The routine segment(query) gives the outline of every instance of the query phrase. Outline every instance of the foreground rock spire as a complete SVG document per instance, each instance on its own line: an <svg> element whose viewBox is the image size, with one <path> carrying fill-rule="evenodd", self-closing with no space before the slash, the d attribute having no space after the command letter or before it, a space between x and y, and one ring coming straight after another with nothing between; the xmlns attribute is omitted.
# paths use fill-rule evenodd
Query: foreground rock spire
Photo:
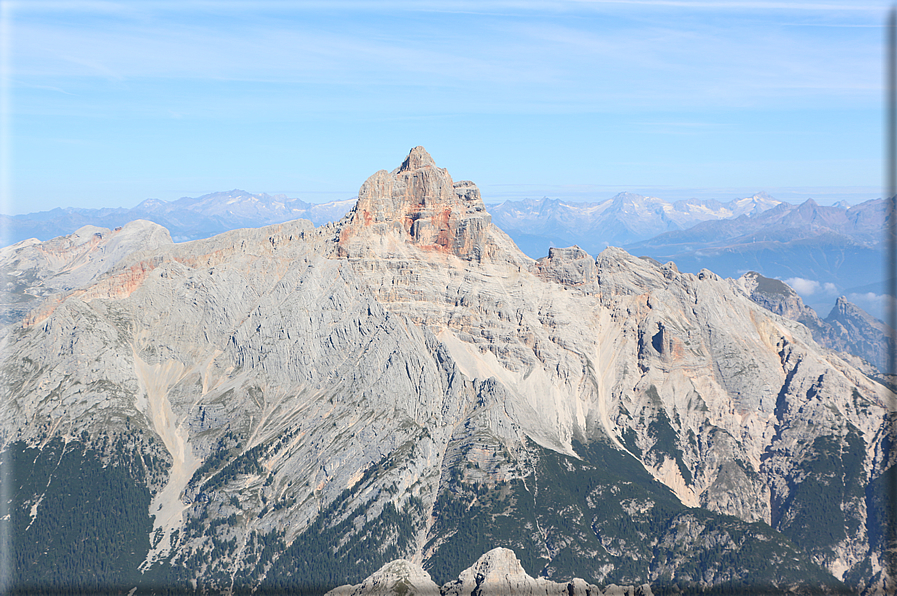
<svg viewBox="0 0 897 596"><path fill-rule="evenodd" d="M461 572L458 578L440 587L433 581L430 575L419 566L406 560L396 560L386 564L358 585L345 585L328 592L326 596L500 596L653 596L649 584L638 586L619 586L612 584L603 590L578 578L565 582L555 582L542 577L534 578L528 575L512 550L498 547L484 554L470 567Z"/></svg>
<svg viewBox="0 0 897 596"><path fill-rule="evenodd" d="M361 256L373 245L398 241L415 245L421 248L454 255L465 259L479 261L483 258L487 229L491 221L476 185L469 181L454 182L446 169L437 167L433 159L423 147L419 146L412 149L400 167L390 172L380 170L367 179L360 189L356 206L347 216L348 222L342 229L339 239L339 256Z"/></svg>

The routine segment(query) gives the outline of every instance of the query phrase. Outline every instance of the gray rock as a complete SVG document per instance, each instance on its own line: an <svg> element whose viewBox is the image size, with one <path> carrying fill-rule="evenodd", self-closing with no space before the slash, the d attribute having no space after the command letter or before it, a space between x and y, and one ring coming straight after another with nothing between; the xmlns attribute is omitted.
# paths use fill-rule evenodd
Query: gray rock
<svg viewBox="0 0 897 596"><path fill-rule="evenodd" d="M593 259L575 249L559 250L537 264L492 224L472 183L456 183L418 147L398 170L377 172L362 186L356 208L339 223L314 228L306 221L229 232L206 240L171 245L157 232L101 261L89 251L80 285L57 291L2 332L0 439L39 447L51 437L100 437L127 429L160 446L170 464L167 477L152 479L155 544L143 568L169 558L210 561L191 578L210 591L230 591L237 576L258 588L279 558L258 567L247 549L260 536L280 540L278 554L305 540L308 530L342 529L325 555L354 570L347 545L364 544L388 559L434 560L450 536L439 534L437 497L461 485L504 488L535 483L537 447L578 461L577 445L606 445L672 491L679 503L733 524L749 538L759 535L742 522L767 521L773 542L807 522L812 495L806 492L821 461L836 468L844 489L831 493L838 527L817 542L802 545L804 555L843 579L853 570L874 569L851 587L860 591L881 584L881 547L868 537L881 531L860 495L892 464L885 414L892 394L842 356L819 346L805 326L753 303L740 283L705 271L695 276L609 247ZM584 587L519 576L518 562L502 551L454 584L455 594L511 584L540 595ZM722 534L701 534L682 517L666 536L639 537L659 553L640 564L666 578L691 564L674 547L677 538L710 552ZM535 541L535 555L550 558L579 540L560 529L536 528L539 518L511 526L514 539ZM709 563L701 580L709 585L731 579L729 570ZM40 261L35 279L53 280L69 271ZM626 501L632 516L647 515L646 499ZM210 536L225 536L232 550L212 551ZM584 579L613 581L614 565ZM42 245L31 243L7 254L38 254ZM603 541L623 554L634 539ZM240 523L216 530L232 514ZM596 554L574 551L585 564Z"/></svg>
<svg viewBox="0 0 897 596"><path fill-rule="evenodd" d="M440 588L422 568L408 561L400 559L386 564L360 584L352 586L343 586L330 591L326 596L439 596Z"/></svg>
<svg viewBox="0 0 897 596"><path fill-rule="evenodd" d="M825 320L820 319L814 310L806 305L793 289L780 280L767 278L755 272L747 272L737 282L754 302L781 316L801 323L808 328L817 342L825 347L857 356L872 364L880 373L893 374L893 366L890 359L893 331L883 322L873 317L843 297L838 298L835 305Z"/></svg>
<svg viewBox="0 0 897 596"><path fill-rule="evenodd" d="M495 548L484 554L469 568L461 572L458 579L443 586L441 592L443 596L470 596L474 595L493 596L519 595L524 596L544 596L589 595L600 594L597 588L582 581L572 581L566 584L553 582L542 578L533 578L527 575L513 551L505 548Z"/></svg>

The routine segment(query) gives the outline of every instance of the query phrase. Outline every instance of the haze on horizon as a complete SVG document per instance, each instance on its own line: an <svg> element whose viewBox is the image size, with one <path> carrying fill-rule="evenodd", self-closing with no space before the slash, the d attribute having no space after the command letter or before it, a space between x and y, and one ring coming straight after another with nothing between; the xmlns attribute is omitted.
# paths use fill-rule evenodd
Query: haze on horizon
<svg viewBox="0 0 897 596"><path fill-rule="evenodd" d="M131 207L148 198L168 200L237 188L319 202L351 198L368 175L422 144L454 175L477 182L487 202L544 196L593 202L625 190L672 200L695 197L728 200L764 190L780 200L855 203L881 196L883 23L889 3L877 0L850 5L840 2L682 0L521 2L509 1L352 2L64 2L0 2L2 49L2 214L24 213L61 207Z"/></svg>

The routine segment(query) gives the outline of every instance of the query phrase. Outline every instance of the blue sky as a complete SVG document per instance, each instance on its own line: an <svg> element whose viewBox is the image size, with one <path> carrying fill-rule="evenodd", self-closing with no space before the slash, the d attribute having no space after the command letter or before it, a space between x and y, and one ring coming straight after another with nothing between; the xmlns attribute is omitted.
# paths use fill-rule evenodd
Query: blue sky
<svg viewBox="0 0 897 596"><path fill-rule="evenodd" d="M487 201L545 196L597 201L624 190L674 199L692 197L729 199L765 190L781 199L856 202L881 196L882 38L887 2L686 0L517 2L509 1L328 2L2 1L2 213L21 213L63 206L130 207L149 197L169 200L235 188L294 196L317 202L352 197L365 178L377 170L395 168L410 148L421 144L456 178L478 183Z"/></svg>

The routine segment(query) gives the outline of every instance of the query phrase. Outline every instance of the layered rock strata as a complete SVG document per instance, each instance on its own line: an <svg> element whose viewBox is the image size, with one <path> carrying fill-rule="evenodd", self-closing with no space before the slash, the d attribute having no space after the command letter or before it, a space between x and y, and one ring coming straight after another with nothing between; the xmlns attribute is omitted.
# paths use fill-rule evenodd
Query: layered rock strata
<svg viewBox="0 0 897 596"><path fill-rule="evenodd" d="M423 147L415 147L400 167L390 172L382 170L369 177L359 191L357 203L342 226L338 243L340 256L354 257L366 254L378 247L382 250L384 242L405 242L420 248L454 255L469 260L480 261L488 251L486 233L491 221L477 187L470 181L454 182L446 169L438 167Z"/></svg>
<svg viewBox="0 0 897 596"><path fill-rule="evenodd" d="M148 491L146 547L140 554L143 581L173 581L205 591L328 589L347 579L357 583L389 561L408 558L444 585L494 546L513 548L529 575L552 580L577 576L592 584L656 585L691 590L756 586L771 590L885 592L890 588L882 530L888 503L881 490L895 467L887 415L892 394L836 352L820 347L805 326L753 303L739 284L705 270L696 276L609 247L595 258L576 248L557 250L538 262L528 258L490 221L474 185L455 182L419 147L392 173L378 172L363 185L356 208L340 222L315 228L300 221L130 252L113 265L0 330L3 351L0 441L24 462L56 439L111 462L126 461L129 478ZM43 525L41 504L61 483L45 482L15 503L23 541ZM113 457L111 444L148 458Z"/></svg>

